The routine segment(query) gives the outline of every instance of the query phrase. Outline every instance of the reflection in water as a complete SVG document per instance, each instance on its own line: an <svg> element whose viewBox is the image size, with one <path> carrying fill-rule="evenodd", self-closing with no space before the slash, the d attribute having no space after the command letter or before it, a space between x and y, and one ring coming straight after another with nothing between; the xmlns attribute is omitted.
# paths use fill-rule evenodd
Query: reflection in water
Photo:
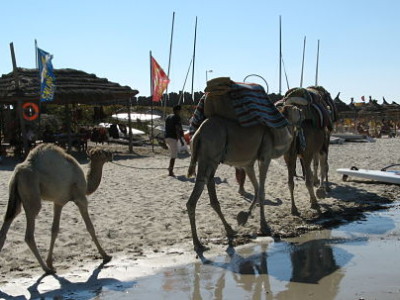
<svg viewBox="0 0 400 300"><path fill-rule="evenodd" d="M324 277L332 273L340 268L335 261L333 250L331 246L332 241L327 238L304 242L299 245L293 245L290 255L292 264L292 276L290 281L309 283L317 283Z"/></svg>
<svg viewBox="0 0 400 300"><path fill-rule="evenodd" d="M239 254L232 246L227 249L228 255L225 262L213 261L201 256L202 263L207 266L211 266L224 269L232 272L232 276L236 283L236 285L246 291L246 295L251 295L255 299L260 299L268 295L272 298L273 290L277 291L274 299L290 299L292 294L296 299L301 299L301 283L318 285L318 289L322 289L326 288L321 282L326 276L330 275L329 285L326 299L334 299L338 289L341 280L344 275L339 269L351 259L352 255L338 247L332 245L349 242L349 240L341 239L333 239L329 230L319 234L318 239L296 243L292 243L282 242L273 244L272 249L268 249L268 245L265 244L257 249L262 250L245 257L246 251L252 251L248 249L242 249ZM222 290L225 285L225 276L226 272L222 272L214 291L218 292L218 298L216 293L214 295L217 299L223 298ZM275 289L270 283L271 277L287 283L283 290ZM200 272L196 270L194 286L200 289L201 283L195 281L202 279L198 275ZM199 290L193 295L193 299L202 299ZM335 276L331 275L335 272ZM338 261L336 257L340 258Z"/></svg>

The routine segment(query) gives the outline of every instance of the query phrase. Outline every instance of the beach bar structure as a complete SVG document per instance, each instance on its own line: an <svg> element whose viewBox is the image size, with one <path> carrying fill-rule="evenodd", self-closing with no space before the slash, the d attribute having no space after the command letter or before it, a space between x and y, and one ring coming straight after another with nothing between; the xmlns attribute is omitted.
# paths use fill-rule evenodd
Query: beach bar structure
<svg viewBox="0 0 400 300"><path fill-rule="evenodd" d="M133 97L139 93L138 90L133 89L128 86L122 86L117 83L111 82L104 78L98 78L96 75L73 69L54 69L56 88L54 100L48 104L64 105L66 113L67 129L70 129L70 104L83 104L100 106L114 104L124 104L128 106L129 111ZM18 124L24 147L25 154L27 152L27 139L25 129L30 121L23 117L23 108L24 104L28 103L40 108L40 78L38 69L33 69L19 68L15 67L13 71L0 77L0 105L3 109L8 106L14 106L17 110L17 114ZM68 137L68 150L71 150L71 139ZM130 138L130 151L132 146Z"/></svg>

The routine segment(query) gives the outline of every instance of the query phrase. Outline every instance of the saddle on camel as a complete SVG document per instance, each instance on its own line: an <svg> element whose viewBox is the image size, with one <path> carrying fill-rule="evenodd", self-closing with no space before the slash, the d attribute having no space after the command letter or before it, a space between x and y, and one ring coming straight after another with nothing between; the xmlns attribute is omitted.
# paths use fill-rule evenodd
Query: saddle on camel
<svg viewBox="0 0 400 300"><path fill-rule="evenodd" d="M205 95L201 98L190 121L190 127L189 131L191 136L196 132L205 119L214 116L218 116L233 121L239 122L240 126L245 127L250 127L256 125L262 125L270 127L274 136L274 148L279 149L287 144L287 138L285 129L288 124L286 119L269 99L262 86L254 83L241 83L232 81L229 77L220 77L208 81L205 91Z"/></svg>
<svg viewBox="0 0 400 300"><path fill-rule="evenodd" d="M295 88L288 90L283 99L274 104L278 106L283 105L295 105L301 108L304 120L301 122L301 126L292 128L294 137L294 140L289 150L284 156L288 169L288 183L291 197L292 207L292 214L298 214L294 199L294 183L293 178L295 174L297 156L301 160L306 186L310 195L311 208L319 209L319 207L313 187L318 185L317 196L322 199L329 189L328 182L328 173L329 169L328 158L328 153L330 141L330 136L333 129L333 124L337 119L337 111L334 103L329 93L322 86L314 86L306 88ZM320 180L318 177L318 166L320 163ZM311 162L313 162L313 167L314 171L311 170Z"/></svg>

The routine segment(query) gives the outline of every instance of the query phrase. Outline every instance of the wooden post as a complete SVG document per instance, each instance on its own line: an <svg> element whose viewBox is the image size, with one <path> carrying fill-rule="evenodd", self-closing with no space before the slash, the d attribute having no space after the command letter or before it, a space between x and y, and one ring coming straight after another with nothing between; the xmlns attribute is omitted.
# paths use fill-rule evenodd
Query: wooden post
<svg viewBox="0 0 400 300"><path fill-rule="evenodd" d="M302 66L301 70L301 74L300 87L304 86L303 85L303 80L304 64L305 55L306 39L306 35L304 38L303 51Z"/></svg>
<svg viewBox="0 0 400 300"><path fill-rule="evenodd" d="M23 118L22 103L23 102L20 97L17 101L17 114L19 118L20 122L21 133L23 142L24 154L25 157L28 153L29 149L28 150L28 145L26 133L25 122ZM12 59L13 68L13 72L17 94L21 94L21 97L24 96L20 92L19 76L17 67L15 54L14 50L13 43L10 43L10 47Z"/></svg>
<svg viewBox="0 0 400 300"><path fill-rule="evenodd" d="M282 29L281 20L281 16L279 16L279 95L281 95L282 91L281 79L282 75L281 76L282 72Z"/></svg>
<svg viewBox="0 0 400 300"><path fill-rule="evenodd" d="M133 153L133 141L132 128L131 111L131 102L132 104L131 98L129 98L128 103L128 121L129 139L129 153Z"/></svg>
<svg viewBox="0 0 400 300"><path fill-rule="evenodd" d="M315 82L315 86L318 86L318 77L319 61L319 52L320 44L320 40L318 40L317 47L317 54L316 69Z"/></svg>
<svg viewBox="0 0 400 300"><path fill-rule="evenodd" d="M197 29L197 15L196 17L195 25L194 38L193 54L192 59L193 57L192 76L192 82L191 89L192 99L193 103L195 103L194 94L194 81L195 63L196 47Z"/></svg>
<svg viewBox="0 0 400 300"><path fill-rule="evenodd" d="M72 144L71 127L71 113L68 102L66 103L64 107L65 107L66 124L67 138L67 152L71 152L72 150Z"/></svg>
<svg viewBox="0 0 400 300"><path fill-rule="evenodd" d="M152 53L150 50L150 87L151 91L150 95L151 95L150 99L151 103L151 125L150 140L152 148L152 152L154 152L154 139L153 141L154 135L154 131L153 112L153 92L154 88L153 83L153 75L152 77L153 71L152 57Z"/></svg>

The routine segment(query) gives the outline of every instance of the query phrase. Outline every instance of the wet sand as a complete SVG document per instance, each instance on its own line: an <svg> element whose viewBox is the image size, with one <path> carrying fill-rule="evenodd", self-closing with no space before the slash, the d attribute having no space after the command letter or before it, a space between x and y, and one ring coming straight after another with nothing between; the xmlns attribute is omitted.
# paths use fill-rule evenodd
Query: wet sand
<svg viewBox="0 0 400 300"><path fill-rule="evenodd" d="M91 299L109 286L127 291L130 284L135 288L138 278L157 272L162 268L197 261L192 249L190 228L185 205L195 181L184 176L189 162L188 156L176 162L176 178L168 177L166 169L169 159L166 152L158 148L154 154L145 147L135 147L136 154L130 155L117 146L115 164L105 164L102 182L98 190L89 197L89 210L100 242L113 259L108 265L100 266L101 260L87 232L76 207L71 203L64 208L61 220L61 229L54 252L54 264L57 269L57 277L40 278L43 273L36 260L24 241L25 220L24 213L17 217L9 231L5 245L0 254L0 297L17 296L27 297L33 293L52 295L62 295L70 288L78 288L78 294L93 295L83 299ZM274 160L271 165L266 184L266 211L267 219L275 235L284 238L301 235L310 231L327 228L361 218L364 212L376 210L400 197L399 185L390 185L355 179L344 182L334 169L355 166L362 168L379 169L392 163L400 163L398 153L400 139L382 138L373 143L346 143L342 145L330 145L330 178L332 190L326 199L320 199L322 214L311 210L307 191L302 180L296 181L296 200L301 216L290 216L290 203L286 175L286 169L283 159ZM250 183L246 181L247 197L238 196L233 167L221 165L217 171L217 193L226 218L239 232L238 244L253 242L257 236L259 225L259 215L256 209L245 227L237 227L236 217L239 212L248 209L252 191ZM206 190L199 201L197 212L199 236L212 250L204 255L211 258L225 252L227 243L221 222L210 206ZM36 238L38 246L44 257L48 249L52 216L52 205L45 202L37 220ZM0 167L0 185L6 192L9 178L15 164L6 160ZM8 197L7 193L1 193L0 198L0 219L4 216ZM87 170L87 161L81 156L82 167ZM36 289L35 283L39 278L39 283Z"/></svg>

